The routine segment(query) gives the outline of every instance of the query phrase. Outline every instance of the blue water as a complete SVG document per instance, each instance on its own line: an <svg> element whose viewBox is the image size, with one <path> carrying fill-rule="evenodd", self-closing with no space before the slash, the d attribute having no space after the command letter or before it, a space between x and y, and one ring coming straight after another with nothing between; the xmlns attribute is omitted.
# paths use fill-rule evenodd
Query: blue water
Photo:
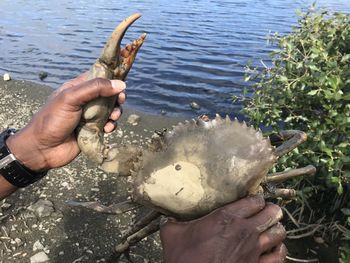
<svg viewBox="0 0 350 263"><path fill-rule="evenodd" d="M183 0L171 1L167 0L97 1L93 0L77 1L73 0L49 1L1 0L0 5L0 73L11 72L14 78L39 81L38 74L41 70L49 73L44 82L56 88L67 80L87 70L93 64L105 42L114 28L122 19L135 12L141 12L144 16L131 27L126 36L128 42L144 32L148 33L147 41L142 48L127 81L128 104L140 110L152 113L159 113L163 109L168 115L192 117L202 113L216 113L236 115L242 104L231 104L231 95L241 94L243 86L244 67L250 59L254 65L261 65L260 60L268 61L268 54L272 47L266 45L266 36L271 32L288 33L297 20L295 10L308 8L314 0ZM319 0L317 6L350 13L350 0ZM194 112L189 105L193 100L201 106L201 110Z"/></svg>

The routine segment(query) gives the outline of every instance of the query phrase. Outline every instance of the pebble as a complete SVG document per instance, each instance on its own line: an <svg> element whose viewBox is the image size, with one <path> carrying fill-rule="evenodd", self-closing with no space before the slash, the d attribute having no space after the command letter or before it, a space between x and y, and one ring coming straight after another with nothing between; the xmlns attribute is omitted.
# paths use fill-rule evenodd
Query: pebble
<svg viewBox="0 0 350 263"><path fill-rule="evenodd" d="M63 187L67 187L69 185L68 182L62 182L61 185Z"/></svg>
<svg viewBox="0 0 350 263"><path fill-rule="evenodd" d="M136 125L137 125L140 120L140 116L135 114L131 114L128 118L127 121L128 123L135 126Z"/></svg>
<svg viewBox="0 0 350 263"><path fill-rule="evenodd" d="M117 137L120 138L123 136L123 131L121 130L117 130Z"/></svg>
<svg viewBox="0 0 350 263"><path fill-rule="evenodd" d="M191 102L190 105L191 108L195 110L199 110L201 108L199 104L195 102Z"/></svg>
<svg viewBox="0 0 350 263"><path fill-rule="evenodd" d="M29 206L28 209L30 211L34 212L37 217L47 217L51 215L54 211L53 203L51 201L47 200L40 199L34 204Z"/></svg>
<svg viewBox="0 0 350 263"><path fill-rule="evenodd" d="M43 81L48 75L48 73L43 71L39 72L38 76L39 74L39 79Z"/></svg>
<svg viewBox="0 0 350 263"><path fill-rule="evenodd" d="M33 245L33 250L34 252L38 250L43 250L44 248L44 247L40 242L38 239Z"/></svg>
<svg viewBox="0 0 350 263"><path fill-rule="evenodd" d="M19 246L23 245L23 241L19 238L15 238L14 240L17 245L18 246Z"/></svg>
<svg viewBox="0 0 350 263"><path fill-rule="evenodd" d="M49 257L45 254L47 253L40 251L42 252L40 252L36 254L31 257L30 258L30 263L40 263L49 262Z"/></svg>
<svg viewBox="0 0 350 263"><path fill-rule="evenodd" d="M9 209L12 205L8 203L3 203L1 206L2 210L5 210Z"/></svg>
<svg viewBox="0 0 350 263"><path fill-rule="evenodd" d="M323 238L321 237L314 237L314 241L319 244L324 244L325 242Z"/></svg>
<svg viewBox="0 0 350 263"><path fill-rule="evenodd" d="M11 77L9 73L5 73L3 76L3 80L6 81L10 81L11 79Z"/></svg>

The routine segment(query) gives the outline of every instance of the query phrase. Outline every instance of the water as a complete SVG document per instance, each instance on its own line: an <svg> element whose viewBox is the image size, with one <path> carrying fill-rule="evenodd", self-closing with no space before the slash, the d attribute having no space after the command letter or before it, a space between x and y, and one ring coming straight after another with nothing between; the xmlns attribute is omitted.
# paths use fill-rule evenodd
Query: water
<svg viewBox="0 0 350 263"><path fill-rule="evenodd" d="M271 32L287 33L297 21L295 9L305 9L311 5L314 0L181 0L174 1L164 0L115 1L73 0L49 1L1 0L0 5L0 74L9 70L14 78L39 81L38 74L41 70L49 73L45 83L55 88L59 87L62 83L87 70L93 64L105 42L116 25L124 18L135 12L140 12L144 15L127 32L126 39L130 41L145 31L149 35L139 54L128 80L128 104L140 110L152 113L159 113L163 109L168 115L192 117L202 113L217 113L236 115L241 105L231 103L231 95L241 94L243 86L244 67L250 59L254 65L259 65L261 59L266 61L271 48L266 45L266 36ZM317 5L350 13L350 0L319 0ZM200 111L194 112L188 104L193 101L197 102L201 107Z"/></svg>

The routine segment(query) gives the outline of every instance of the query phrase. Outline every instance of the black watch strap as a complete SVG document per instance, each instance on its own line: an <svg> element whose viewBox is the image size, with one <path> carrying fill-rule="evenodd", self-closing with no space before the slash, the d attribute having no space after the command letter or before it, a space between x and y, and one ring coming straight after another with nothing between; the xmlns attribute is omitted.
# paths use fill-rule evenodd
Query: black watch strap
<svg viewBox="0 0 350 263"><path fill-rule="evenodd" d="M42 172L36 172L29 169L19 162L9 149L6 144L6 139L17 131L13 129L8 129L0 134L0 173L7 181L13 185L21 188L29 185L37 181L46 175L48 171Z"/></svg>

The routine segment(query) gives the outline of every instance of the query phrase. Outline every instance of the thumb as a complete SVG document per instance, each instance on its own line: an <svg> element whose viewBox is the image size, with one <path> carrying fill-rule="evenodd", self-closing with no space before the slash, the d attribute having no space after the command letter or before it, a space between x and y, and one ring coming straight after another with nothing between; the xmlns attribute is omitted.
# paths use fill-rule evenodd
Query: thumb
<svg viewBox="0 0 350 263"><path fill-rule="evenodd" d="M114 96L120 93L125 90L126 86L124 82L119 80L111 80L100 78L97 78L84 82L69 89L69 95L68 102L73 106L81 106L94 99L100 97L107 97Z"/></svg>

